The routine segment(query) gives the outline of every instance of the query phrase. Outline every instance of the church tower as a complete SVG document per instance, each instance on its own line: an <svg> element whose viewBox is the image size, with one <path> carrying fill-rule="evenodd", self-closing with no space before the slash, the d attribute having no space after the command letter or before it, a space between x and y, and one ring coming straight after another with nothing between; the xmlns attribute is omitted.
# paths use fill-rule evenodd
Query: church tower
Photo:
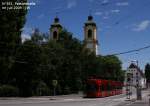
<svg viewBox="0 0 150 106"><path fill-rule="evenodd" d="M62 29L62 27L60 23L59 22L59 18L57 17L55 17L54 22L51 26L50 31L50 38L53 40L58 40L59 39L59 35Z"/></svg>
<svg viewBox="0 0 150 106"><path fill-rule="evenodd" d="M88 19L84 26L84 37L85 47L89 49L89 50L93 52L97 55L98 55L98 47L97 32L97 28L96 24L93 20L93 18L90 14L90 16L88 16Z"/></svg>

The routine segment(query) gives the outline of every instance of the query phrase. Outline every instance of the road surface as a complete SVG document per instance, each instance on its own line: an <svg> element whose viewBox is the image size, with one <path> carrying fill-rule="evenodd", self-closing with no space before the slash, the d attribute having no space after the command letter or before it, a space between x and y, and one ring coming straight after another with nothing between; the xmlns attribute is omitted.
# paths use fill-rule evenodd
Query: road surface
<svg viewBox="0 0 150 106"><path fill-rule="evenodd" d="M133 103L136 97L136 96L134 93L131 97L132 100L131 101L127 101L126 96L127 95L124 94L120 95L114 96L103 98L95 98L91 99L87 98L82 98L82 96L80 95L74 95L58 96L42 97L38 97L22 98L0 98L0 106L124 106L129 105ZM143 92L143 96L148 95L148 92Z"/></svg>

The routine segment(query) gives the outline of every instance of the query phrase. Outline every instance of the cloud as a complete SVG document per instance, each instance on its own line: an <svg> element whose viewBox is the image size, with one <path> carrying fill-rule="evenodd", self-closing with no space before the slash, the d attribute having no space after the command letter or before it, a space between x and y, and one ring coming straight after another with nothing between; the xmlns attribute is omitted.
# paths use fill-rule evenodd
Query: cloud
<svg viewBox="0 0 150 106"><path fill-rule="evenodd" d="M108 16L104 16L103 19L109 19L109 17Z"/></svg>
<svg viewBox="0 0 150 106"><path fill-rule="evenodd" d="M67 8L69 9L75 7L77 4L76 0L68 0Z"/></svg>
<svg viewBox="0 0 150 106"><path fill-rule="evenodd" d="M145 30L150 26L150 20L144 20L140 23L133 26L135 27L131 30L135 31L139 31L137 32Z"/></svg>
<svg viewBox="0 0 150 106"><path fill-rule="evenodd" d="M128 6L130 4L127 2L119 2L115 4L118 6Z"/></svg>
<svg viewBox="0 0 150 106"><path fill-rule="evenodd" d="M106 4L110 1L108 0L103 0L102 3L102 4Z"/></svg>
<svg viewBox="0 0 150 106"><path fill-rule="evenodd" d="M63 7L61 6L56 7L52 8L53 11L57 11L61 9L63 9Z"/></svg>
<svg viewBox="0 0 150 106"><path fill-rule="evenodd" d="M39 14L41 15L37 16L38 19L42 19L45 15L43 14Z"/></svg>
<svg viewBox="0 0 150 106"><path fill-rule="evenodd" d="M25 26L22 30L21 39L22 37L22 42L27 41L25 40L31 39L31 36L30 36L33 31L33 28Z"/></svg>
<svg viewBox="0 0 150 106"><path fill-rule="evenodd" d="M26 42L24 41L31 39L31 36L28 34L23 33L21 34L22 42Z"/></svg>
<svg viewBox="0 0 150 106"><path fill-rule="evenodd" d="M112 13L119 13L121 11L117 9L114 10L111 10Z"/></svg>
<svg viewBox="0 0 150 106"><path fill-rule="evenodd" d="M94 14L99 16L103 14L102 12L95 12Z"/></svg>
<svg viewBox="0 0 150 106"><path fill-rule="evenodd" d="M103 15L102 16L103 19L109 19L110 12L108 11L103 12L102 14L100 13L96 13L99 14Z"/></svg>
<svg viewBox="0 0 150 106"><path fill-rule="evenodd" d="M23 33L28 34L32 33L33 29L33 28L25 26L26 27L22 28Z"/></svg>

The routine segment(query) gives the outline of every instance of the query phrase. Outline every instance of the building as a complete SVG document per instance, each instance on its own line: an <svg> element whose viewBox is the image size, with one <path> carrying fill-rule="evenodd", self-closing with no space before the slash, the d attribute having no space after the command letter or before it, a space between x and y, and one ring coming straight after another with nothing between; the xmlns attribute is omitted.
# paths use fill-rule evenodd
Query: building
<svg viewBox="0 0 150 106"><path fill-rule="evenodd" d="M126 72L125 77L125 84L128 85L135 86L133 87L139 86L143 88L146 88L146 80L145 76L143 72L138 66L133 63L131 63Z"/></svg>
<svg viewBox="0 0 150 106"><path fill-rule="evenodd" d="M54 23L51 25L50 30L50 39L54 40L58 40L59 39L59 35L63 28L59 21L59 18L57 17L54 18Z"/></svg>
<svg viewBox="0 0 150 106"><path fill-rule="evenodd" d="M98 52L98 47L97 32L97 28L96 24L93 20L93 18L90 14L90 16L88 16L88 20L85 22L84 27L84 40L85 48L89 49L90 51L95 53L97 56ZM63 28L59 21L59 18L57 17L54 18L54 22L50 27L50 39L54 40L58 40L59 39L59 35Z"/></svg>
<svg viewBox="0 0 150 106"><path fill-rule="evenodd" d="M89 50L93 52L97 55L98 55L98 47L97 32L97 28L96 24L93 20L93 17L90 15L89 17L88 15L88 19L86 23L85 21L84 28L84 39L85 47L89 49Z"/></svg>

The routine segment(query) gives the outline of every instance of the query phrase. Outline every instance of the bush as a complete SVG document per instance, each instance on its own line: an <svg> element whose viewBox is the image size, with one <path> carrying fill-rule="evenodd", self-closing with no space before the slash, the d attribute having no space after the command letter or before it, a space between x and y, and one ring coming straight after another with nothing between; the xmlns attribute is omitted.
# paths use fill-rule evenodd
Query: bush
<svg viewBox="0 0 150 106"><path fill-rule="evenodd" d="M40 84L38 84L36 92L37 92L36 95L41 96L47 96L51 95L51 92L49 88L46 84L46 82L45 84L42 80L41 82L38 83Z"/></svg>
<svg viewBox="0 0 150 106"><path fill-rule="evenodd" d="M0 86L0 96L3 97L11 97L18 96L19 92L19 89L16 87L9 85L4 85Z"/></svg>
<svg viewBox="0 0 150 106"><path fill-rule="evenodd" d="M67 86L66 86L63 91L63 94L66 95L71 93L70 88Z"/></svg>

